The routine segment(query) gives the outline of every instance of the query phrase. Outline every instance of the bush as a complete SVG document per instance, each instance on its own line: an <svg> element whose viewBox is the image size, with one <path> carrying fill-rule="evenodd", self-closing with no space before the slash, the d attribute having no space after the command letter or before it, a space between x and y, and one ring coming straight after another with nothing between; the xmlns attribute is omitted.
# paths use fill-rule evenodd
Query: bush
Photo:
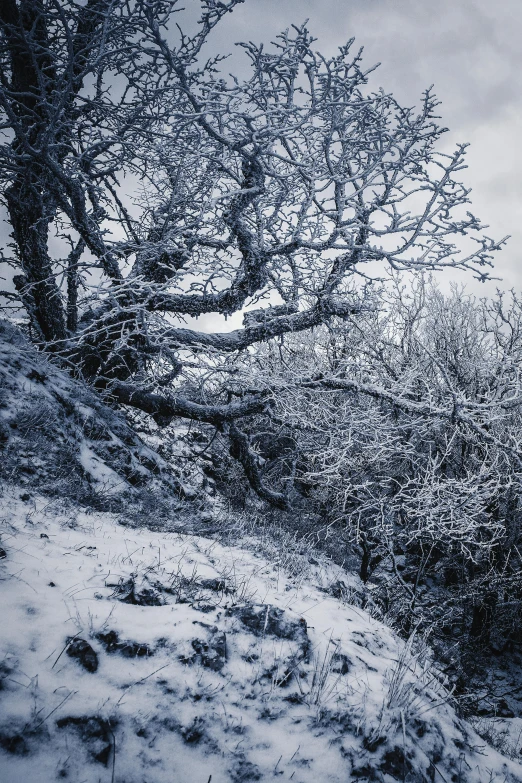
<svg viewBox="0 0 522 783"><path fill-rule="evenodd" d="M332 541L339 560L357 552L362 580L377 583L372 595L385 615L407 635L417 625L433 627L441 640L458 637L471 646L491 646L500 651L519 641L522 612L522 500L522 396L518 370L522 357L522 303L514 296L478 301L456 289L446 297L428 281L420 280L409 292L395 279L362 315L319 329L312 338L295 336L282 347L261 349L257 358L274 389L274 417L286 422L296 443L294 506L308 508L308 522L321 540Z"/></svg>

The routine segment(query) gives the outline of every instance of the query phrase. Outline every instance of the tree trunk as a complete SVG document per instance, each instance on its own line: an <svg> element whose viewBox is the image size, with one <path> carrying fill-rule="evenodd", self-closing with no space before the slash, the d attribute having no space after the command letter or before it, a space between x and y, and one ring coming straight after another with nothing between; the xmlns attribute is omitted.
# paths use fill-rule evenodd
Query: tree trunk
<svg viewBox="0 0 522 783"><path fill-rule="evenodd" d="M23 303L39 333L51 350L55 341L63 341L66 337L66 328L61 294L55 280L47 246L48 228L48 211L40 189L38 176L29 171L25 176L19 176L6 193L9 216L13 230L12 236L16 243L23 274L16 277L15 283ZM64 347L56 344L55 348Z"/></svg>

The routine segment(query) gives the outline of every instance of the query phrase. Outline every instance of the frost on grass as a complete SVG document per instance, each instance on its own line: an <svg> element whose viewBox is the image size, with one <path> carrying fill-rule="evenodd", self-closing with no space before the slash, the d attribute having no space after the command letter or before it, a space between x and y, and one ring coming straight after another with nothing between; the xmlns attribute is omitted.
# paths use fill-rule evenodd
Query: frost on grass
<svg viewBox="0 0 522 783"><path fill-rule="evenodd" d="M521 781L522 767L492 749L456 715L442 675L435 670L422 646L398 641L389 629L334 594L339 571L324 572L306 580L290 577L251 551L180 533L163 534L121 527L116 514L77 508L72 519L71 507L35 494L30 502L21 500L21 487L6 486L1 509L1 544L7 556L0 561L3 616L0 655L0 780L4 781L118 781L126 783L196 781L219 783L283 780L305 783L348 781Z"/></svg>

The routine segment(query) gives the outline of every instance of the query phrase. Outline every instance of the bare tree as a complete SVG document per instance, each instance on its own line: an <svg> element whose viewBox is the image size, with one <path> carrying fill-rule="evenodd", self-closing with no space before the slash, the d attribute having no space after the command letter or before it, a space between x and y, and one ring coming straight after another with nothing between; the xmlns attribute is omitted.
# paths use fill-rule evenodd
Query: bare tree
<svg viewBox="0 0 522 783"><path fill-rule="evenodd" d="M253 346L353 315L365 305L355 293L355 280L374 280L386 265L395 270L462 268L486 278L493 254L502 244L485 237L482 224L466 210L470 191L457 180L465 160L465 144L449 155L436 150L444 129L437 124L437 101L429 89L416 109L402 108L390 94L367 86L372 68L365 71L351 41L328 59L314 49L314 40L304 26L285 31L270 48L242 43L250 69L247 79L223 78L219 58L204 59L204 44L240 0L202 0L198 28L185 35L176 28L178 0L4 0L0 10L0 101L4 141L0 150L3 191L12 231L12 254L3 258L17 269L14 281L37 343L62 357L79 374L123 404L140 408L162 424L177 416L206 422L227 433L254 489L268 501L286 508L288 493L267 488L260 475L257 455L241 421L271 409L274 391L267 383L250 384L240 370ZM210 314L227 317L243 311L244 327L226 332L208 332L186 327L182 321ZM57 257L52 248L71 246L67 258ZM462 236L471 243L465 250L454 242Z"/></svg>
<svg viewBox="0 0 522 783"><path fill-rule="evenodd" d="M277 390L272 418L292 434L299 455L294 482L316 514L310 532L332 543L336 552L360 550L360 575L365 582L380 568L380 592L382 604L408 633L414 623L437 621L440 628L458 628L461 638L467 634L485 643L495 631L499 647L520 641L519 627L522 610L521 550L522 546L522 390L520 367L522 356L522 302L515 294L477 301L458 288L447 297L421 277L412 288L395 279L378 294L380 306L317 330L313 337L305 334L288 337L283 346L259 346L256 369ZM280 470L277 481L287 480Z"/></svg>

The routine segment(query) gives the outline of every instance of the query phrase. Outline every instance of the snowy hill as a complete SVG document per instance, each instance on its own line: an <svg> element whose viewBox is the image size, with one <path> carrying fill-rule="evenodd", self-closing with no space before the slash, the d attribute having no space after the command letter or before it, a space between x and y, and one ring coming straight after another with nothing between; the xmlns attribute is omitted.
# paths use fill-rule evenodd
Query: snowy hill
<svg viewBox="0 0 522 783"><path fill-rule="evenodd" d="M0 470L0 780L4 783L46 783L63 780L86 783L232 783L279 780L300 783L363 781L510 783L522 780L522 766L489 747L456 712L447 684L420 641L405 642L360 607L361 586L356 578L320 557L305 569L286 569L260 555L255 540L242 547L187 532L179 507L180 488L167 465L138 439L125 421L31 350L14 329L3 326L0 356L2 463ZM161 503L161 515L149 513L156 530L145 528L144 493ZM137 517L142 527L120 524Z"/></svg>
<svg viewBox="0 0 522 783"><path fill-rule="evenodd" d="M36 352L19 330L6 321L0 320L0 479L14 481L30 490L38 490L49 496L60 496L91 507L114 510L147 503L154 506L156 514L172 507L173 501L191 494L173 473L171 467L140 439L122 416L106 405L86 386L73 380L46 360L45 356Z"/></svg>
<svg viewBox="0 0 522 783"><path fill-rule="evenodd" d="M293 581L250 551L220 545L210 539L121 528L110 513L64 511L39 496L28 503L7 491L2 506L2 614L0 756L1 779L7 783L55 780L149 782L292 780L301 782L361 780L404 781L522 781L522 768L490 749L454 712L443 683L432 666L361 609L343 603L320 588L335 574L322 573L310 581Z"/></svg>

